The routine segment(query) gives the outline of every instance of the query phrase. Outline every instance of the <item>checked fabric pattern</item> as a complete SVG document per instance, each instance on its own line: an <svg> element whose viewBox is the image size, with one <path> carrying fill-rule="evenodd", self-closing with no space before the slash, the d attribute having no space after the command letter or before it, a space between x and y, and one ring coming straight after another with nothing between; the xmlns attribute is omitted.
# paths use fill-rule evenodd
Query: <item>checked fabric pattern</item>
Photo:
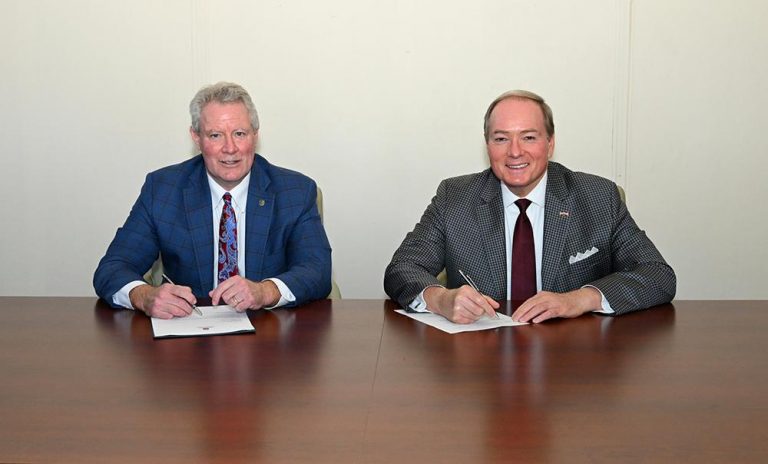
<svg viewBox="0 0 768 464"><path fill-rule="evenodd" d="M235 212L231 203L231 194L228 192L223 195L224 204L220 221L219 232L218 276L218 282L220 283L235 275L239 274L238 270L237 229L237 222Z"/></svg>
<svg viewBox="0 0 768 464"><path fill-rule="evenodd" d="M609 180L588 174L572 171L551 160L548 165L541 278L542 290L561 293L592 285L601 291L617 315L671 301L676 290L676 276L644 231L638 227L621 199L616 185ZM429 285L441 285L436 277L445 268L448 288L458 288L465 282L457 270L470 274L482 292L498 300L506 299L507 293L504 210L500 181L489 168L483 172L447 179L440 183L435 196L420 220L395 252L384 276L385 292L403 307L407 307L420 292ZM569 259L594 248L600 251L574 263Z"/></svg>

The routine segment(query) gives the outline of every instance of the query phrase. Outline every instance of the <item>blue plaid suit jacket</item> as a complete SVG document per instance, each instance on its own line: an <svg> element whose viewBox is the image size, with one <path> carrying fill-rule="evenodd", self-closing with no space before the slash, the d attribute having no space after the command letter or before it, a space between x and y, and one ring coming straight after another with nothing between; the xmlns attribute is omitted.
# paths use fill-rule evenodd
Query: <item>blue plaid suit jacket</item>
<svg viewBox="0 0 768 464"><path fill-rule="evenodd" d="M676 291L676 278L674 272L645 233L636 224L621 199L614 183L598 176L572 171L555 162L549 162L545 204L544 237L542 263L542 290L563 293L590 284L601 290L617 315L671 301ZM499 300L506 300L507 282L503 201L499 179L488 169L483 172L444 180L420 221L406 237L396 252L385 272L384 286L388 295L405 308L426 286L439 284L435 276L445 267L449 288L456 288L466 283L457 271L462 270L470 275L483 293ZM576 261L570 259L595 247L598 251L585 259Z"/></svg>
<svg viewBox="0 0 768 464"><path fill-rule="evenodd" d="M131 281L141 280L158 256L162 257L165 272L176 284L190 286L195 296L206 296L214 287L214 246L211 196L202 156L198 155L190 160L148 174L140 194L125 223L117 232L95 272L93 282L97 294L111 304L114 293ZM331 249L316 206L316 184L309 178L297 172L275 166L256 153L251 173L246 211L245 278L256 281L271 277L281 279L296 296L296 305L315 299L325 298L331 290Z"/></svg>

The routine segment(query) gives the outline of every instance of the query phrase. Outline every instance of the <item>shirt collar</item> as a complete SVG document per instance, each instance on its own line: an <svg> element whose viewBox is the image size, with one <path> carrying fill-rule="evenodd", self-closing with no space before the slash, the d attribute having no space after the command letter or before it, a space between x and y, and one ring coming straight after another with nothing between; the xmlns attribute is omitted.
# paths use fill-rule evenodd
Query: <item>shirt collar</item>
<svg viewBox="0 0 768 464"><path fill-rule="evenodd" d="M548 174L548 170L534 188L525 198L529 199L534 204L542 208L544 207L546 194L546 189ZM504 182L500 181L501 185L502 195L504 207L506 208L514 204L520 197L511 192Z"/></svg>
<svg viewBox="0 0 768 464"><path fill-rule="evenodd" d="M240 183L229 191L236 209L242 211L246 201L251 173L249 172L242 180ZM211 193L212 203L215 206L224 200L222 198L227 191L216 182L209 173L206 173Z"/></svg>

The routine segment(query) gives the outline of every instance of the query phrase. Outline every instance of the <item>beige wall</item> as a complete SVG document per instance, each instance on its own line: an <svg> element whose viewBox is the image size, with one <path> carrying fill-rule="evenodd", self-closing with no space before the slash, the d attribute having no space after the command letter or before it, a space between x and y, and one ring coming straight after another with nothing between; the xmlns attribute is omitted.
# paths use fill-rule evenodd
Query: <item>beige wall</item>
<svg viewBox="0 0 768 464"><path fill-rule="evenodd" d="M678 298L766 298L767 224L765 204L768 143L761 133L768 96L766 88L768 34L760 24L768 11L763 1L628 0L548 1L488 0L459 5L431 0L350 0L170 1L0 0L0 58L1 74L0 209L0 295L92 295L91 274L117 228L123 222L148 171L185 159L194 152L188 137L187 101L201 85L220 80L240 81L251 92L262 118L260 152L273 162L304 172L318 181L325 193L326 227L334 249L334 273L345 297L382 298L382 273L394 249L419 218L442 178L487 168L482 137L482 115L489 101L510 88L526 88L545 95L554 109L558 135L555 159L574 169L593 172L616 180L627 188L629 208L679 273ZM37 245L25 250L21 238Z"/></svg>

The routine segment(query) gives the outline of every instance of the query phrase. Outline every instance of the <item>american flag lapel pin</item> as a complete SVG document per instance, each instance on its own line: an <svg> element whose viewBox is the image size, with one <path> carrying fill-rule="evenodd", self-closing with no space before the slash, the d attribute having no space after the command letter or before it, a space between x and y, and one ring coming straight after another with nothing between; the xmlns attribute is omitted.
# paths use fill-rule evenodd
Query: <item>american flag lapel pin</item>
<svg viewBox="0 0 768 464"><path fill-rule="evenodd" d="M569 212L567 211L560 211L559 214L559 216L565 218L569 217Z"/></svg>

